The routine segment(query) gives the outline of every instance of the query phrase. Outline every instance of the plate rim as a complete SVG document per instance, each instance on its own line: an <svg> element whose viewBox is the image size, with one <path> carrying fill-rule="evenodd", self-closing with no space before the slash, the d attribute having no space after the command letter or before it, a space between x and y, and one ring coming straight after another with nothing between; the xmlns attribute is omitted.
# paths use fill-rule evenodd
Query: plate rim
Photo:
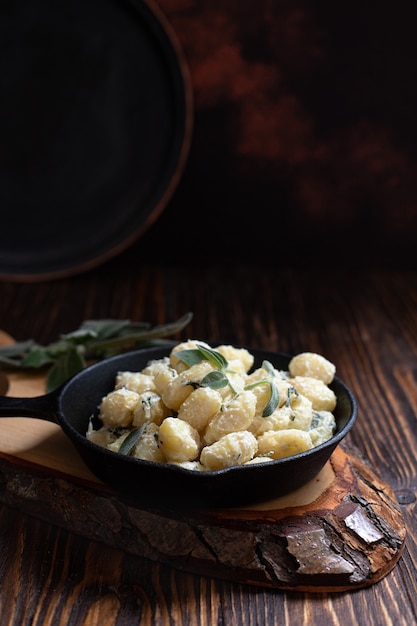
<svg viewBox="0 0 417 626"><path fill-rule="evenodd" d="M175 159L175 165L169 173L169 179L162 189L162 193L143 220L132 231L129 235L109 246L105 250L89 259L77 260L63 267L43 271L37 270L30 272L16 268L0 267L0 281L6 282L33 283L65 278L90 271L106 263L119 255L139 239L154 223L166 207L173 195L183 175L191 147L194 123L194 94L191 73L185 53L179 38L175 30L167 16L159 6L152 0L127 0L126 4L135 12L141 15L143 10L147 11L157 24L171 49L181 82L181 89L183 101L183 130L177 138L179 146ZM120 4L119 0L112 0L116 4Z"/></svg>

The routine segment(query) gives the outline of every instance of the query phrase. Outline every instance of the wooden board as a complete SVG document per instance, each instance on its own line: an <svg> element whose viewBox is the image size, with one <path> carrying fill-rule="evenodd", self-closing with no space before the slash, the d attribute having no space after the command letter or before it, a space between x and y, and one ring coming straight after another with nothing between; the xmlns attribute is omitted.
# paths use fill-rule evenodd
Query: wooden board
<svg viewBox="0 0 417 626"><path fill-rule="evenodd" d="M32 418L2 418L0 422L0 500L8 505L68 530L139 556L162 562L193 573L223 578L237 582L288 590L337 591L361 588L373 584L388 574L401 556L406 534L401 514L392 491L358 455L339 446L318 476L304 487L287 496L251 507L203 511L177 511L146 509L104 485L88 470L68 439L57 425ZM31 396L44 393L44 377L12 373L9 377L8 395Z"/></svg>

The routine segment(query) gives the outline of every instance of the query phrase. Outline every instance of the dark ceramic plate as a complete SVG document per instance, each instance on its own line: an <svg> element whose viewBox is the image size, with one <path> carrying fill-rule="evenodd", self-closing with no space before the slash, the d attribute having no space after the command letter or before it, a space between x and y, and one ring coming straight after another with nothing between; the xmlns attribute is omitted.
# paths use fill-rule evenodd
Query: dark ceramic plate
<svg viewBox="0 0 417 626"><path fill-rule="evenodd" d="M154 5L140 0L20 0L1 4L0 9L0 135L0 204L2 218L0 232L0 278L28 281L68 275L90 268L114 256L136 240L153 222L165 207L180 179L189 149L192 124L192 93L187 65L170 26Z"/></svg>
<svg viewBox="0 0 417 626"><path fill-rule="evenodd" d="M357 417L357 406L352 393L342 381L336 378L331 385L337 397L337 406L335 413L337 428L335 434L329 441L301 454L267 463L234 467L210 472L197 472L172 465L139 460L104 449L91 442L85 437L90 417L95 414L102 397L113 389L116 373L122 370L141 371L149 361L169 354L171 348L151 348L120 355L98 363L82 371L55 393L33 399L0 398L0 417L14 415L40 417L57 421L75 446L87 465L97 477L141 503L162 508L231 507L279 497L300 487L316 476L323 467L336 447L351 429ZM249 349L255 357L255 367L260 366L263 360L268 360L279 369L287 369L290 357L283 354Z"/></svg>

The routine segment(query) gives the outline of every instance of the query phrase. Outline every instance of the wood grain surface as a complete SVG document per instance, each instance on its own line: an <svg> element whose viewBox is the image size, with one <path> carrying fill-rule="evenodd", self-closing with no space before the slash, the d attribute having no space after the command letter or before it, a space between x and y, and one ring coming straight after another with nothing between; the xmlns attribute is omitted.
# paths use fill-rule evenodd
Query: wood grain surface
<svg viewBox="0 0 417 626"><path fill-rule="evenodd" d="M128 266L121 255L119 261L85 275L66 280L37 284L0 283L0 326L18 340L32 337L43 344L56 338L58 334L75 329L85 318L126 318L157 323L173 320L190 309L195 315L184 335L215 342L221 341L293 353L306 349L320 352L336 364L338 375L349 385L359 401L359 417L349 439L396 495L407 529L406 547L396 567L376 585L357 591L332 595L268 590L189 574L102 545L22 514L7 506L0 506L0 626L35 626L169 624L315 625L321 626L359 624L374 626L417 623L416 570L417 559L415 505L417 466L416 454L417 304L417 273L409 271L295 271L261 267L198 267Z"/></svg>

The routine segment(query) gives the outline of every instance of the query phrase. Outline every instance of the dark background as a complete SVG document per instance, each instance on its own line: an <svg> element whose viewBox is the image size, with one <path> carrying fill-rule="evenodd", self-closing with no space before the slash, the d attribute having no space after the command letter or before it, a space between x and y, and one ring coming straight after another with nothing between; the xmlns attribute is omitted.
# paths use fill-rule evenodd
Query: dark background
<svg viewBox="0 0 417 626"><path fill-rule="evenodd" d="M363 2L355 0L343 4L322 0L247 1L235 0L160 0L159 4L171 22L181 42L191 70L195 95L195 124L191 152L184 176L171 202L154 225L128 252L130 259L140 259L161 254L177 263L194 258L200 262L263 262L284 265L354 266L415 267L414 249L417 233L417 94L416 85L417 37L417 3Z"/></svg>
<svg viewBox="0 0 417 626"><path fill-rule="evenodd" d="M138 265L151 262L206 265L261 264L283 267L416 267L414 250L417 233L417 37L417 4L411 0L394 4L387 1L337 3L326 0L159 0L157 5L178 38L189 69L194 100L193 133L188 159L180 182L161 214L139 238L128 238L119 262ZM39 260L58 257L60 243L54 244L54 234L71 228L67 256L77 265L79 255L97 246L97 257L103 251L83 233L84 207L97 186L101 194L87 217L94 222L92 234L111 233L127 183L108 192L111 169L130 182L136 175L134 160L125 155L122 143L138 145L129 115L138 97L128 71L144 62L137 50L126 57L126 77L117 62L125 52L123 28L138 0L110 0L86 3L18 0L2 4L3 21L17 13L15 33L2 21L1 81L0 120L5 137L0 152L9 168L1 168L1 216L21 246L24 267L29 268L35 254ZM43 13L36 35L39 77L31 75L30 41L22 35L30 19L36 22L40 7ZM53 144L55 128L60 128L59 107L71 114L65 122L66 134ZM16 251L4 225L0 253ZM17 79L21 49L29 69ZM99 84L103 74L104 100L100 89L94 98L94 80ZM108 35L101 59L100 54L104 26ZM47 161L37 158L44 142ZM85 59L77 35L84 37ZM92 50L99 56L93 63L88 57ZM27 208L37 193L34 211ZM15 66L7 64L12 52ZM131 85L129 98L122 98ZM106 70L112 79L108 88Z"/></svg>

